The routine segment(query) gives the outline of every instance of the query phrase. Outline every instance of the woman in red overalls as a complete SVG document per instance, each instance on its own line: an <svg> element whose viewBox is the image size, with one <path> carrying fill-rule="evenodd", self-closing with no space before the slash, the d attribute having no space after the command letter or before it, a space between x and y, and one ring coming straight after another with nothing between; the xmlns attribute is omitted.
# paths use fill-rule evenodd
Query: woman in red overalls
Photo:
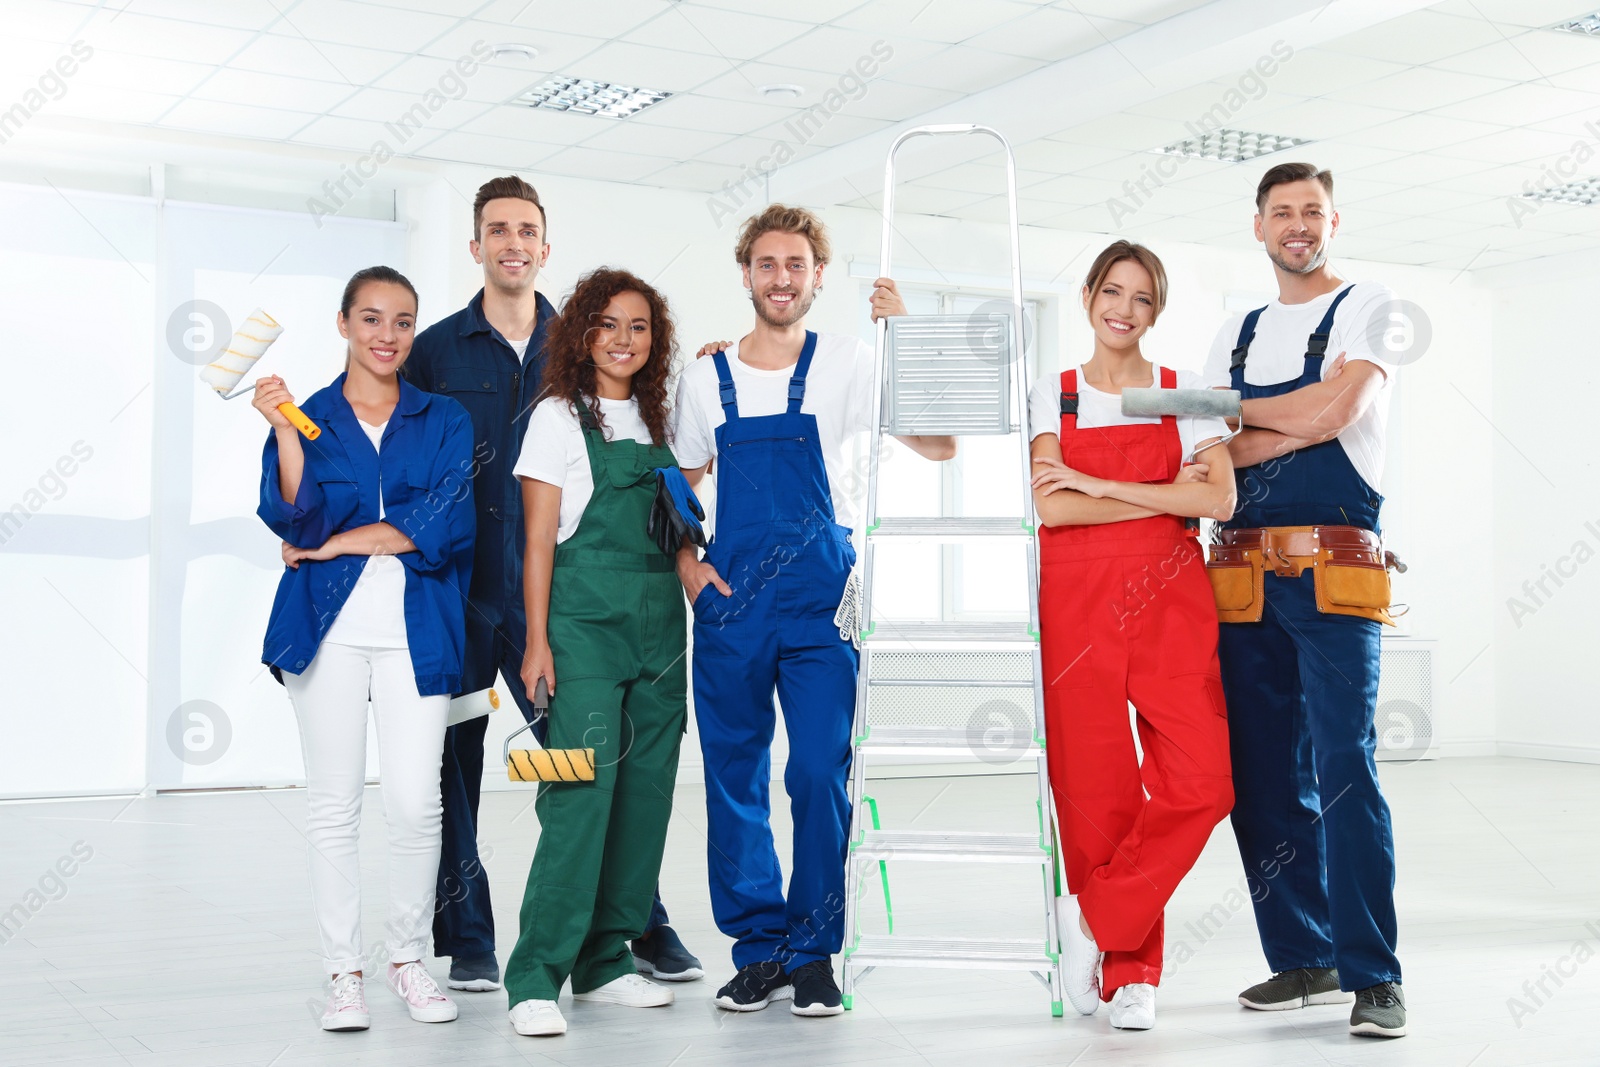
<svg viewBox="0 0 1600 1067"><path fill-rule="evenodd" d="M1217 656L1217 617L1197 538L1187 528L1186 517L1229 518L1236 497L1222 421L1184 418L1130 419L1120 413L1123 387L1200 387L1198 377L1154 366L1141 355L1140 340L1165 305L1166 277L1158 257L1142 246L1118 240L1098 255L1081 296L1096 338L1093 357L1081 367L1037 382L1030 397L1035 503L1041 526L1040 614L1049 761L1068 883L1078 905L1060 910L1067 998L1080 1013L1090 1014L1106 999L1113 1027L1151 1028L1163 957L1163 908L1232 804L1227 724ZM1136 752L1127 708L1135 706L1142 764Z"/></svg>

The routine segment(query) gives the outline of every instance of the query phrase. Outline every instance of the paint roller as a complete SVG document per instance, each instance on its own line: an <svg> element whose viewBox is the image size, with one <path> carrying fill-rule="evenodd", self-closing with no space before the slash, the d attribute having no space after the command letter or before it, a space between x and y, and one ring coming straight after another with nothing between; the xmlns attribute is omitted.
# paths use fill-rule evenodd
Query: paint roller
<svg viewBox="0 0 1600 1067"><path fill-rule="evenodd" d="M254 389L254 385L234 391L239 383L283 331L283 327L262 309L258 307L233 334L225 348L200 373L200 379L215 390L225 401ZM278 408L308 441L320 437L321 430L292 402L284 402Z"/></svg>
<svg viewBox="0 0 1600 1067"><path fill-rule="evenodd" d="M453 726L474 718L485 716L499 709L500 701L496 689L491 688L455 697L450 702L446 726Z"/></svg>
<svg viewBox="0 0 1600 1067"><path fill-rule="evenodd" d="M510 781L569 782L589 782L595 779L594 749L590 748L576 749L511 749L512 740L548 714L549 696L545 680L542 676L537 682L534 696L535 718L508 736L504 744L503 757Z"/></svg>
<svg viewBox="0 0 1600 1067"><path fill-rule="evenodd" d="M1243 430L1241 393L1231 389L1191 389L1125 388L1121 395L1121 410L1125 417L1155 417L1178 416L1239 420L1239 426L1214 443L1227 444ZM1185 465L1193 462L1201 445L1197 443L1196 448L1182 459Z"/></svg>

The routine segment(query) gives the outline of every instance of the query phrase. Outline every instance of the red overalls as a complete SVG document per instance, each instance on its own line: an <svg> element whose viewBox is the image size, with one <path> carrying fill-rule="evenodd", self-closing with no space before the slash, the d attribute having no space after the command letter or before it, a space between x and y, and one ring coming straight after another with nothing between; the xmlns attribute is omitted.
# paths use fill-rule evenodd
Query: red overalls
<svg viewBox="0 0 1600 1067"><path fill-rule="evenodd" d="M1233 803L1227 724L1217 653L1218 627L1214 599L1197 544L1180 517L1164 515L1097 525L1041 527L1040 610L1048 753L1067 880L1103 953L1101 995L1107 1002L1123 984L1159 984L1163 952L1163 908ZM1060 441L1065 465L1091 476L1129 482L1172 483L1183 455L1175 417L1164 417L1160 424L1078 429L1076 370L1063 372ZM1137 710L1142 766L1136 754L1127 711L1130 700ZM1162 367L1159 386L1174 389L1176 373Z"/></svg>

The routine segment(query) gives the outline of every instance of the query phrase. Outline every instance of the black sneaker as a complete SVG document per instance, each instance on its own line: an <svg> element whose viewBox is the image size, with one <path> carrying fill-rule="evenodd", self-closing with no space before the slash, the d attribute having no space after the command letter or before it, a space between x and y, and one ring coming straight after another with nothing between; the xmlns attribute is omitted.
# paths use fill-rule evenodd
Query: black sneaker
<svg viewBox="0 0 1600 1067"><path fill-rule="evenodd" d="M481 957L453 957L446 985L452 989L474 992L494 991L501 988L499 966L493 954Z"/></svg>
<svg viewBox="0 0 1600 1067"><path fill-rule="evenodd" d="M661 981L673 982L698 980L704 976L701 962L688 951L675 931L669 925L662 925L632 942L630 947L637 971Z"/></svg>
<svg viewBox="0 0 1600 1067"><path fill-rule="evenodd" d="M802 1016L832 1016L843 1012L841 993L834 979L830 960L821 960L804 964L789 973L788 979L793 988L792 1014Z"/></svg>
<svg viewBox="0 0 1600 1067"><path fill-rule="evenodd" d="M1394 1038L1405 1036L1407 1017L1402 987L1399 983L1385 982L1355 992L1356 1001L1350 1020L1350 1033L1355 1035Z"/></svg>
<svg viewBox="0 0 1600 1067"><path fill-rule="evenodd" d="M746 1012L764 1009L771 1002L790 998L794 992L780 964L773 960L742 967L731 980L718 991L715 1002L722 1009L733 1011Z"/></svg>
<svg viewBox="0 0 1600 1067"><path fill-rule="evenodd" d="M1312 1005L1348 1003L1353 999L1351 994L1340 989L1337 970L1328 968L1297 968L1276 974L1269 980L1251 987L1239 995L1238 1002L1248 1008L1266 1011L1292 1010Z"/></svg>

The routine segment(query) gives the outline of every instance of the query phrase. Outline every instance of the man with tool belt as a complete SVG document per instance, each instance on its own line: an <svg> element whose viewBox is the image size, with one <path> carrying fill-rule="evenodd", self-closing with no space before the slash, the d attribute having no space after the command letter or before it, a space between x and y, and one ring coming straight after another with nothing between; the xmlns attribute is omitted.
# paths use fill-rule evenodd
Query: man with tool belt
<svg viewBox="0 0 1600 1067"><path fill-rule="evenodd" d="M1407 1032L1393 897L1395 870L1390 812L1379 786L1374 759L1381 625L1388 622L1389 584L1379 532L1380 493L1391 368L1382 363L1381 339L1394 295L1384 285L1339 279L1328 263L1328 246L1338 229L1330 173L1308 164L1286 163L1269 170L1258 185L1254 231L1275 267L1279 299L1226 324L1212 347L1206 370L1208 383L1242 393L1245 430L1230 445L1238 486L1237 511L1220 529L1209 567L1221 622L1219 649L1228 714L1236 802L1231 816L1246 873L1264 889L1252 892L1259 935L1274 977L1241 993L1242 1006L1268 1011L1354 1001L1351 1034L1398 1038Z"/></svg>

